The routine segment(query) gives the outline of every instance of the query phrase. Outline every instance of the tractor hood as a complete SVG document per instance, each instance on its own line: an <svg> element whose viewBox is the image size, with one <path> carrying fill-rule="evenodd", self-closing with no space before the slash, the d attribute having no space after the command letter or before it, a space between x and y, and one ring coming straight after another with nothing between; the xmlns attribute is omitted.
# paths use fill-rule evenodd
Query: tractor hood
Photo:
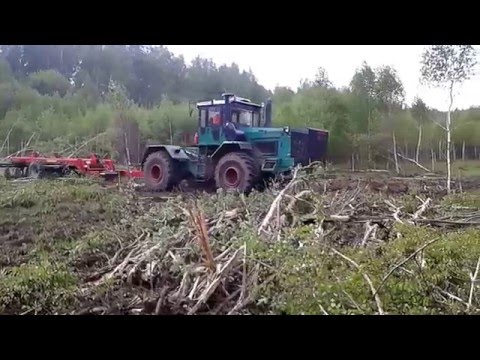
<svg viewBox="0 0 480 360"><path fill-rule="evenodd" d="M261 139L266 139L279 138L285 135L289 135L289 132L288 128L267 128L256 127L252 128L243 128L241 129L250 140Z"/></svg>

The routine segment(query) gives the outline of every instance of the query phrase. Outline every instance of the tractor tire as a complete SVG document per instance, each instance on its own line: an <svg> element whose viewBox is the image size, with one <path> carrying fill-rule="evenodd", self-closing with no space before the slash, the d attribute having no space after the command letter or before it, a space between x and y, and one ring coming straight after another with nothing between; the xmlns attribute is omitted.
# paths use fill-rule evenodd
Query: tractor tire
<svg viewBox="0 0 480 360"><path fill-rule="evenodd" d="M240 152L233 152L227 154L220 159L215 169L215 180L217 188L221 188L227 192L234 192L249 193L257 183L259 179L260 169L253 157L246 153Z"/></svg>
<svg viewBox="0 0 480 360"><path fill-rule="evenodd" d="M34 179L40 179L44 177L45 172L42 165L38 163L32 163L28 168L28 177L30 177Z"/></svg>
<svg viewBox="0 0 480 360"><path fill-rule="evenodd" d="M146 160L144 166L144 180L147 187L150 191L158 192L170 190L174 186L178 184L174 160L164 151L158 151L149 155Z"/></svg>

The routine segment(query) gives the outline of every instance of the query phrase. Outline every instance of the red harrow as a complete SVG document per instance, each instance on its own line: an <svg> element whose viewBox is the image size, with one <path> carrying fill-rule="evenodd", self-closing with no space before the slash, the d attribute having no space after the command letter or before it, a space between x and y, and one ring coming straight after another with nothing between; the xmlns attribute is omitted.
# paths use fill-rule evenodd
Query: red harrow
<svg viewBox="0 0 480 360"><path fill-rule="evenodd" d="M102 178L106 180L112 180L125 178L134 179L143 178L143 171L136 169L116 169L115 162L111 159L101 159L96 154L92 154L89 158L82 158L45 157L36 152L32 152L27 155L17 156L10 156L0 161L0 167L5 169L5 178L42 178L54 176L58 177L76 174L79 176L88 176Z"/></svg>

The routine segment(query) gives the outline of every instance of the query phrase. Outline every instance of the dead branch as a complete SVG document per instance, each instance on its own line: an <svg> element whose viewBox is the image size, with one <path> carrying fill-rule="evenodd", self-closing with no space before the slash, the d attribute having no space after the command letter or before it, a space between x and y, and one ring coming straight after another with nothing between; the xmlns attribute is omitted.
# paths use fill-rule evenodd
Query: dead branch
<svg viewBox="0 0 480 360"><path fill-rule="evenodd" d="M433 225L436 224L440 224L458 226L480 226L480 222L476 222L470 221L472 222L462 221L452 221L440 219L417 219L413 221L419 224L419 222Z"/></svg>
<svg viewBox="0 0 480 360"><path fill-rule="evenodd" d="M324 315L329 315L328 313L320 303L318 305L320 309Z"/></svg>
<svg viewBox="0 0 480 360"><path fill-rule="evenodd" d="M414 258L416 254L417 254L423 250L428 246L441 239L441 236L430 241L423 245L406 258L392 268L382 280L382 281L379 286L375 292L375 296L377 294L385 283L388 278L392 275L395 270L402 266L407 262L413 258Z"/></svg>
<svg viewBox="0 0 480 360"><path fill-rule="evenodd" d="M238 256L243 249L243 245L242 247L236 250L236 251L229 260L220 270L216 272L215 277L211 283L207 287L200 296L196 304L190 310L188 314L191 315L196 313L202 304L206 302L214 292L220 284L222 280L229 272L233 266L234 262L237 260Z"/></svg>
<svg viewBox="0 0 480 360"><path fill-rule="evenodd" d="M160 315L165 298L168 290L168 287L163 287L165 288L162 288L159 298L156 305L155 312L156 315Z"/></svg>
<svg viewBox="0 0 480 360"><path fill-rule="evenodd" d="M337 215L339 215L343 212L346 207L352 203L361 191L362 190L360 187L360 182L358 182L356 190L353 193L353 194L348 201L343 204L341 208L337 213Z"/></svg>
<svg viewBox="0 0 480 360"><path fill-rule="evenodd" d="M422 199L417 196L417 200L418 198L422 203L422 204L419 209L415 212L412 218L414 220L418 219L420 216L421 215L425 212L431 201L430 197L429 199L428 197L427 200L423 201Z"/></svg>
<svg viewBox="0 0 480 360"><path fill-rule="evenodd" d="M25 145L18 151L7 156L7 158L9 158L13 156L17 156L27 150L29 145L31 141L34 137L36 135L35 131L30 137Z"/></svg>
<svg viewBox="0 0 480 360"><path fill-rule="evenodd" d="M378 224L371 225L371 223L369 220L365 225L366 229L361 245L363 247L365 246L367 241L375 230L378 228Z"/></svg>
<svg viewBox="0 0 480 360"><path fill-rule="evenodd" d="M300 168L296 167L294 171L293 176L291 180L284 189L282 189L272 203L268 212L257 231L258 235L259 235L263 232L264 232L271 220L274 215L275 211L278 211L279 206L282 199L284 195L297 181L297 175Z"/></svg>
<svg viewBox="0 0 480 360"><path fill-rule="evenodd" d="M362 275L369 286L374 298L377 305L378 311L380 315L384 315L384 312L382 308L382 303L378 295L370 278L366 273L362 271L359 265L353 260L333 248L330 249L336 254L344 259L354 266Z"/></svg>
<svg viewBox="0 0 480 360"><path fill-rule="evenodd" d="M467 306L467 311L469 311L472 305L473 294L475 286L477 281L477 277L479 272L480 266L480 258L479 256L476 267L475 272L470 274L471 283L469 295L469 298Z"/></svg>
<svg viewBox="0 0 480 360"><path fill-rule="evenodd" d="M18 122L18 118L17 120L12 126L7 133L6 137L0 149L0 154L1 154L3 150L5 145L6 145L9 140L10 135L14 128L16 123ZM8 149L7 150L8 152Z"/></svg>
<svg viewBox="0 0 480 360"><path fill-rule="evenodd" d="M86 141L74 149L67 157L70 158L76 154L80 150L90 143L91 142L97 139L102 136L106 135L105 131L104 133L97 134L97 135L90 139ZM65 153L68 149L64 151L59 154Z"/></svg>
<svg viewBox="0 0 480 360"><path fill-rule="evenodd" d="M385 205L386 204L394 211L392 215L395 220L396 221L402 224L403 224L403 221L399 218L399 214L401 210L401 207L398 207L393 204L389 201L388 200L384 200Z"/></svg>
<svg viewBox="0 0 480 360"><path fill-rule="evenodd" d="M189 207L188 212L194 225L196 229L198 239L201 247L205 255L207 262L207 266L213 271L215 271L215 262L210 246L208 238L208 231L206 227L205 219L203 213L196 210L195 212Z"/></svg>
<svg viewBox="0 0 480 360"><path fill-rule="evenodd" d="M291 198L291 200L289 204L287 205L286 209L287 213L288 211L292 211L293 208L297 202L298 201L303 201L307 203L309 203L309 202L301 198L304 196L311 194L313 192L310 190L304 190L294 196L287 195L285 194L287 197Z"/></svg>
<svg viewBox="0 0 480 360"><path fill-rule="evenodd" d="M404 156L399 153L396 154L403 159L408 161L414 164L418 167L425 171L426 172L431 173L432 171L420 164L415 160L410 158L408 158Z"/></svg>

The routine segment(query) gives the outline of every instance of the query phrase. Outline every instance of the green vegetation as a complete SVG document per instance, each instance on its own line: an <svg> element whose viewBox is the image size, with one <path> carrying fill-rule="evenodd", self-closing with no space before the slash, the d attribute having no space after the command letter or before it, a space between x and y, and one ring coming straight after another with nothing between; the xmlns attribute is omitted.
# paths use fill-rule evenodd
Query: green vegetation
<svg viewBox="0 0 480 360"><path fill-rule="evenodd" d="M229 194L169 195L167 199L146 197L126 186L107 188L86 179L22 182L0 181L0 314L230 314L477 314L480 307L478 287L471 278L478 277L480 247L478 182L468 178L479 176L480 109L452 112L452 173L456 194L445 195L444 180L429 179L403 180L382 177L385 173L336 175L319 170L309 175L303 174L287 192L265 227L260 226L278 192L275 186L247 197ZM374 69L365 63L358 68L348 88L336 89L322 68L313 80L303 81L296 90L280 87L271 92L260 86L252 73L240 71L236 64L219 66L206 59L197 58L189 65L163 47L125 46L0 46L0 132L6 139L0 151L1 156L18 151L32 137L30 146L42 152L68 152L88 139L94 139L82 149L119 156L116 130L127 125L134 140L181 143L186 133L195 131L196 118L188 101L217 98L222 91L231 91L259 102L272 96L274 104L274 123L279 126L327 128L330 132L330 160L344 167L371 167L395 169L393 142L398 154L445 174L445 134L439 125L445 124L445 114L427 107L418 97L410 108L405 106L403 85L394 68L384 66ZM410 174L421 171L417 165L399 159L399 173Z"/></svg>
<svg viewBox="0 0 480 360"><path fill-rule="evenodd" d="M376 288L380 288L382 281L392 268L431 240L439 239L414 258L392 273L383 284L378 292L382 310L387 314L459 314L466 313L466 306L457 300L450 298L446 293L454 294L461 299L468 299L471 281L468 275L474 270L480 255L480 232L475 230L458 233L446 234L436 231L405 226L398 229L404 235L399 239L368 249L348 248L340 251L360 266L360 271L346 260L330 251L328 247L312 240L312 234L304 238L304 245L300 250L288 245L278 246L266 253L264 261L275 259L282 265L277 276L277 281L271 284L268 291L269 303L277 312L289 314L317 314L325 312L329 314L375 314L379 311L371 290L362 273L367 274Z"/></svg>
<svg viewBox="0 0 480 360"><path fill-rule="evenodd" d="M0 51L0 134L11 134L2 151L3 155L16 151L35 133L32 145L41 151L57 151L104 133L83 149L101 153L108 152L115 156L114 135L120 118L138 125L140 142L145 143L151 141L181 143L186 132L195 132L196 116L190 114L188 102L219 97L221 92L227 90L260 102L272 96L274 104L274 124L280 126L309 126L328 129L331 134L329 154L332 161L338 164L354 161L354 167L373 167L395 169L392 146L394 136L398 152L431 168L433 157L435 171L444 166L446 144L444 131L437 124L445 125L446 114L427 107L419 97L410 108L405 106L403 85L395 70L387 66L372 68L366 63L360 65L348 88L337 89L330 83L326 69L319 69L316 79L303 81L297 89L279 87L270 92L260 85L252 73L241 71L236 64L219 66L207 59L198 58L188 65L182 57L174 55L165 47L131 46L20 45L16 46L2 45ZM480 110L473 108L468 110L452 112L452 158L459 160L478 160L479 154ZM400 171L406 173L411 164L400 159ZM118 93L123 105L119 108Z"/></svg>
<svg viewBox="0 0 480 360"><path fill-rule="evenodd" d="M191 308L200 313L227 313L241 302L240 291L245 284L244 304L239 308L241 313L268 314L453 314L478 313L480 305L477 287L471 287L471 277L480 256L480 230L468 227L452 228L394 224L390 210L371 206L381 202L379 193L362 192L352 204L363 216L381 218L386 230L378 229L374 238L361 247L365 224L353 222L328 224L329 214L338 212L343 198L349 198L354 192L316 192L308 198L307 206L300 202L292 208L287 200L280 209L295 226L284 226L278 235L258 235L257 230L275 196L272 192L254 193L248 197L227 195L204 195L197 197L196 206L203 213L209 232L209 246L217 264L215 273L205 267L205 249L187 212L194 204L189 197L180 196L159 202L127 192L121 195L115 190L73 181L51 181L32 184L8 184L2 194L0 248L0 307L2 313L68 314L73 313L155 313L158 300L164 298L160 313L187 313ZM478 195L467 193L436 200L424 214L428 218L469 216L480 210ZM413 196L405 194L390 200L403 208L402 218L407 220L420 204ZM213 284L217 275L223 285L211 294L207 304L194 308L209 283ZM234 256L236 248L240 254L231 271L220 276L221 270ZM226 300L222 287L232 295L232 300ZM366 276L378 294L374 297ZM323 188L322 179L317 177L318 188ZM168 297L161 298L166 285ZM302 215L317 212L314 218Z"/></svg>

